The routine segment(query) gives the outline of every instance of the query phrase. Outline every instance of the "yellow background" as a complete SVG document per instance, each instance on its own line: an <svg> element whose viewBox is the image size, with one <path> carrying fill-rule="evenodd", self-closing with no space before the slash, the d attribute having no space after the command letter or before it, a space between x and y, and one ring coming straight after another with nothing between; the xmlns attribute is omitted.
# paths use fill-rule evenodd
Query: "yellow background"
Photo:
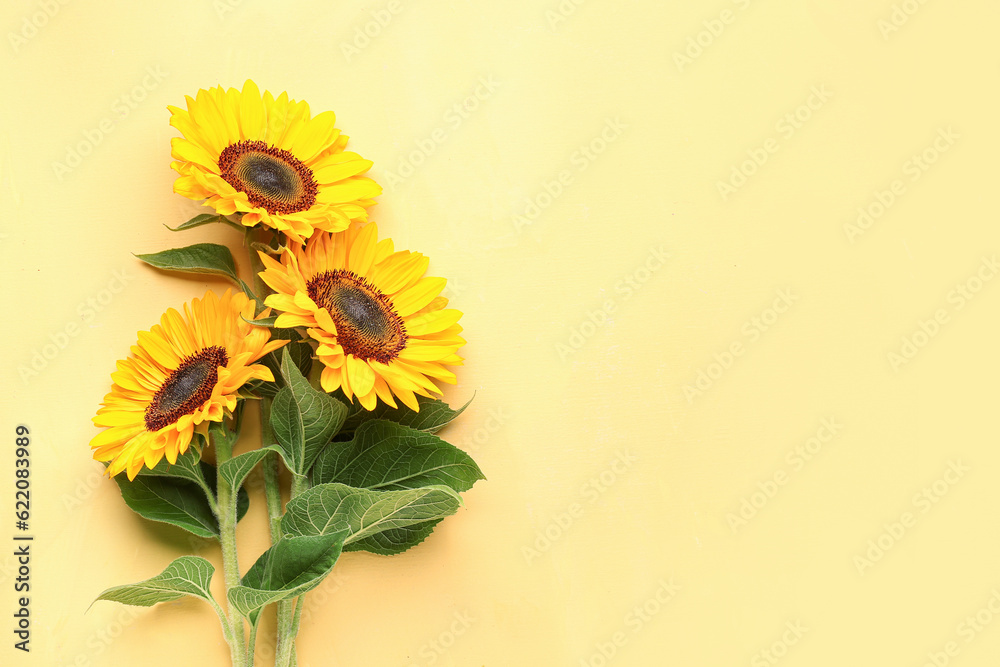
<svg viewBox="0 0 1000 667"><path fill-rule="evenodd" d="M414 2L278 3L232 0L159 3L10 0L1 9L0 282L4 294L0 458L0 545L13 536L13 430L26 423L33 433L32 653L13 650L12 546L0 546L0 663L35 665L226 665L227 651L212 610L194 599L136 611L92 599L106 587L150 577L192 547L180 532L139 520L90 457L91 417L108 388L115 361L162 312L224 282L159 274L130 256L206 240L239 247L239 235L219 225L176 234L166 230L204 209L172 193L167 106L204 87L246 80L338 113L338 122L386 188L371 216L398 245L429 254L432 274L447 276L469 340L451 403L475 402L445 436L473 453L488 476L425 544L397 558L348 553L316 594L300 636L300 665L402 666L923 665L932 658L962 667L994 664L1000 649L1000 539L1000 454L997 447L999 280L991 280L1000 243L996 214L1000 8L990 2L815 0ZM239 531L244 571L264 547L263 501L258 493ZM196 540L197 551L219 566L219 551ZM877 214L857 227L858 207Z"/></svg>

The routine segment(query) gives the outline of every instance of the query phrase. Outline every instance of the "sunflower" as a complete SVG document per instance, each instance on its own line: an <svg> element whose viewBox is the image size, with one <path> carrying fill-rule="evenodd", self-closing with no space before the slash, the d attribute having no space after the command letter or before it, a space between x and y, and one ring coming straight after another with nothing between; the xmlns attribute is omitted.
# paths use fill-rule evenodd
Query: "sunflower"
<svg viewBox="0 0 1000 667"><path fill-rule="evenodd" d="M261 95L254 81L248 80L242 90L217 88L199 91L195 99L187 97L187 111L170 105L170 123L184 135L171 140L173 162L170 166L179 173L173 191L194 200L202 200L222 215L242 214L241 223L250 228L259 223L280 231L300 243L318 229L334 232L344 229L354 220L367 220L366 208L374 204L371 198L381 193L381 187L363 175L373 164L355 153L344 151L348 138L335 128L335 115L331 110L312 117L307 102L290 100L285 92L276 99L268 91Z"/></svg>
<svg viewBox="0 0 1000 667"><path fill-rule="evenodd" d="M152 468L165 456L171 464L189 448L195 428L206 429L209 421L220 421L237 406L237 389L252 379L274 381L273 373L265 366L251 363L288 341L272 340L268 329L250 324L241 318L254 318L254 304L243 294L229 290L220 299L212 291L184 306L184 316L170 308L150 330L140 332L128 358L117 362L117 371L112 374L113 386L93 420L95 425L107 428L90 442L96 460L109 462L108 473L113 476L124 470L133 480L143 465Z"/></svg>
<svg viewBox="0 0 1000 667"><path fill-rule="evenodd" d="M340 388L351 401L355 395L363 407L371 411L379 400L396 408L395 396L413 410L420 410L415 395L441 394L434 381L456 383L455 375L444 367L463 363L456 351L465 343L458 322L462 312L446 308L448 300L438 295L447 283L444 278L424 277L429 260L421 254L407 251L394 252L391 239L378 240L374 222L335 234L317 233L304 246L284 250L281 263L261 252L265 270L259 275L275 291L264 302L281 313L274 324L279 327L304 327L318 344L316 353L324 365L320 385L329 393Z"/></svg>

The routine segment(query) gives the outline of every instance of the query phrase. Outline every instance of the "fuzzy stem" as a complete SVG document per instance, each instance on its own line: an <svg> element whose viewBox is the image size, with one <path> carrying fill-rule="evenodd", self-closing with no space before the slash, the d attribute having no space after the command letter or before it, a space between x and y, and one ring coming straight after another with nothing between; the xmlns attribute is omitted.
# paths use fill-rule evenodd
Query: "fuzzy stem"
<svg viewBox="0 0 1000 667"><path fill-rule="evenodd" d="M292 600L284 600L277 603L277 642L275 667L289 667L295 664L295 642L304 601L304 594ZM291 487L290 500L309 489L310 485L308 477L293 474Z"/></svg>
<svg viewBox="0 0 1000 667"><path fill-rule="evenodd" d="M265 456L262 463L264 476L265 492L270 534L272 544L277 542L280 537L279 523L282 513L281 493L279 482L279 475L280 461L277 452L271 452ZM263 397L260 404L261 418L262 448L274 444L274 438L270 423L270 417L272 402L271 397Z"/></svg>
<svg viewBox="0 0 1000 667"><path fill-rule="evenodd" d="M218 516L227 598L229 591L240 584L236 537L237 512L236 507L237 495L221 475L217 475ZM230 603L229 608L229 640L233 667L244 667L246 659L246 651L243 619ZM232 457L232 444L224 437L215 438L217 463L220 465Z"/></svg>

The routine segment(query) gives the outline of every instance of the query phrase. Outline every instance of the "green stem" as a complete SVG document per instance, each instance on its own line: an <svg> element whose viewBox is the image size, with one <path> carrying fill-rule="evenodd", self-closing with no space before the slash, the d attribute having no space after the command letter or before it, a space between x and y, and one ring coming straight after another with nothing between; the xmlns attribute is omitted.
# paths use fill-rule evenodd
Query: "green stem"
<svg viewBox="0 0 1000 667"><path fill-rule="evenodd" d="M251 268L253 275L253 286L254 290L262 303L271 292L270 288L263 281L259 274L264 271L264 267L256 249L254 249L251 245L254 240L254 236L252 228L247 228L245 235L245 243L249 257Z"/></svg>
<svg viewBox="0 0 1000 667"><path fill-rule="evenodd" d="M295 664L295 642L304 601L304 595L291 600L283 600L277 603L277 639L275 667L289 667ZM291 486L290 499L306 491L310 486L308 477L298 475L293 473Z"/></svg>
<svg viewBox="0 0 1000 667"><path fill-rule="evenodd" d="M290 665L295 665L295 643L301 619L303 609L305 605L305 593L296 599L295 609L289 633L291 649L292 653Z"/></svg>
<svg viewBox="0 0 1000 667"><path fill-rule="evenodd" d="M197 482L204 492L208 503L213 514L217 517L219 516L219 508L215 497L215 493L211 490L204 478L199 473Z"/></svg>
<svg viewBox="0 0 1000 667"><path fill-rule="evenodd" d="M246 658L246 663L247 667L253 667L255 659L255 646L257 633L259 622L259 617L258 622L251 625Z"/></svg>
<svg viewBox="0 0 1000 667"><path fill-rule="evenodd" d="M291 629L292 621L292 610L295 600L284 600L279 602L277 607L278 621L276 633L277 639L275 661L275 667L289 667L294 651L294 636L289 634Z"/></svg>
<svg viewBox="0 0 1000 667"><path fill-rule="evenodd" d="M223 630L223 635L232 652L234 641L233 643L232 627L223 609L214 598L214 596L210 596L209 601L213 608L216 612Z"/></svg>
<svg viewBox="0 0 1000 667"><path fill-rule="evenodd" d="M292 627L292 636L296 638L301 618L303 609L305 605L305 594L298 597Z"/></svg>
<svg viewBox="0 0 1000 667"><path fill-rule="evenodd" d="M300 620L303 597L301 596L295 600L284 600L277 604L277 639L275 663L276 667L289 667L296 664L294 652L295 638ZM280 539L280 521L282 514L282 507L279 482L280 462L277 453L270 453L263 461L264 480L270 532L272 544ZM262 302L272 292L259 276L265 268L257 253L251 246L253 234L248 230L245 238L253 274L254 290ZM273 444L273 433L270 426L271 399L264 397L261 402L261 421L262 447ZM293 473L290 498L295 497L309 488L308 478ZM274 247L274 236L263 231L261 242Z"/></svg>
<svg viewBox="0 0 1000 667"><path fill-rule="evenodd" d="M228 592L240 584L240 580L236 542L236 533L237 513L236 506L237 496L221 475L217 475L218 516L227 600ZM229 608L229 640L233 667L244 667L246 659L246 651L243 619L230 603ZM217 464L220 465L232 457L232 445L226 437L215 438Z"/></svg>
<svg viewBox="0 0 1000 667"><path fill-rule="evenodd" d="M268 514L270 534L272 544L276 543L280 537L280 519L282 515L282 507L279 480L279 455L275 452L270 452L263 460L263 466L266 502ZM274 438L270 423L270 417L272 402L271 397L263 397L260 404L261 418L262 448L274 444Z"/></svg>
<svg viewBox="0 0 1000 667"><path fill-rule="evenodd" d="M280 462L277 453L270 453L263 461L264 480L270 532L272 544L280 540L280 521L282 514L282 507L279 482ZM294 600L285 600L277 604L277 637L275 666L285 667L294 664L294 643L296 623L293 618L293 610ZM265 269L257 253L249 246L252 236L247 234L247 244L253 273L254 289L262 301L271 291L258 274ZM270 415L272 399L264 397L261 403L261 420L262 446L273 445L273 435L270 425ZM293 474L291 493L292 499L302 491L308 488L308 480Z"/></svg>
<svg viewBox="0 0 1000 667"><path fill-rule="evenodd" d="M310 488L309 478L306 476L302 476L294 474L292 476L291 494L290 498L294 498L306 491Z"/></svg>
<svg viewBox="0 0 1000 667"><path fill-rule="evenodd" d="M271 453L265 457L263 464L265 491L269 522L270 535L272 544L280 538L279 523L282 512L279 479L279 460L276 453ZM245 237L253 278L254 291L262 302L270 292L268 286L264 283L259 274L264 270L263 264L255 250L250 246L254 239L253 231L248 227ZM273 400L269 397L262 397L260 406L262 447L266 447L275 443L270 423L270 413Z"/></svg>

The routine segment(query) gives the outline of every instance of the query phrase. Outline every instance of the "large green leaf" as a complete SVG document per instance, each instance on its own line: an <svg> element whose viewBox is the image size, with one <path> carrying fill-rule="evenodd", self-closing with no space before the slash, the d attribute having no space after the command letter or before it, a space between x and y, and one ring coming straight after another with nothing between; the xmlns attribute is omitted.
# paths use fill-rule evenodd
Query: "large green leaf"
<svg viewBox="0 0 1000 667"><path fill-rule="evenodd" d="M152 469L144 467L139 471L138 476L155 477L173 477L187 480L197 483L203 479L202 470L200 463L200 453L197 447L191 445L186 453L178 455L175 464L170 464L166 457L162 458L158 464ZM196 434L195 437L200 439L202 436Z"/></svg>
<svg viewBox="0 0 1000 667"><path fill-rule="evenodd" d="M242 579L241 585L232 588L228 593L229 602L243 615L255 624L262 608L276 601L294 598L316 587L332 569L340 555L347 530L325 534L291 537L284 537L262 554Z"/></svg>
<svg viewBox="0 0 1000 667"><path fill-rule="evenodd" d="M201 598L209 602L213 600L210 590L210 583L215 571L214 566L205 559L197 556L183 556L173 561L162 573L151 578L137 583L113 587L103 591L96 600L107 600L135 606L151 606L158 603L172 601L188 595Z"/></svg>
<svg viewBox="0 0 1000 667"><path fill-rule="evenodd" d="M181 248L176 248L149 254L139 254L135 256L144 262L159 269L174 271L204 274L214 274L226 276L239 286L240 281L231 251L226 246L210 243L201 243Z"/></svg>
<svg viewBox="0 0 1000 667"><path fill-rule="evenodd" d="M347 406L326 393L313 387L293 360L291 351L286 351L282 357L281 371L287 387L291 390L293 397L301 412L305 439L304 448L303 473L307 472L322 449L342 427L348 411Z"/></svg>
<svg viewBox="0 0 1000 667"><path fill-rule="evenodd" d="M288 467L296 474L302 474L305 448L305 436L302 413L295 401L291 390L286 386L281 388L273 400L270 415L270 420L272 431Z"/></svg>
<svg viewBox="0 0 1000 667"><path fill-rule="evenodd" d="M251 470L272 451L282 453L278 447L270 446L243 453L222 463L219 467L219 473L232 491L240 487Z"/></svg>
<svg viewBox="0 0 1000 667"><path fill-rule="evenodd" d="M281 371L285 384L275 397L271 409L271 427L279 445L285 453L285 458L293 472L302 475L306 474L319 453L339 430L347 414L347 407L328 394L314 388L302 374L286 349L282 356Z"/></svg>
<svg viewBox="0 0 1000 667"><path fill-rule="evenodd" d="M139 475L133 480L129 480L125 474L119 474L114 478L128 507L144 518L177 526L202 538L218 538L219 526L203 488L194 482L177 476ZM199 466L207 486L211 489L216 489L216 468L202 461ZM249 507L249 495L241 488L237 496L237 521L245 515Z"/></svg>
<svg viewBox="0 0 1000 667"><path fill-rule="evenodd" d="M344 551L366 551L380 555L397 555L423 542L433 531L441 519L438 519L403 527L386 530L377 534L373 534L353 542L349 545L345 546Z"/></svg>
<svg viewBox="0 0 1000 667"><path fill-rule="evenodd" d="M382 419L395 422L414 429L434 433L443 428L457 417L468 407L472 399L458 409L453 409L446 403L438 399L417 396L419 411L415 411L401 404L396 409L380 401L373 411L366 410L359 404L353 404L342 430L346 432L354 431L364 422L377 419Z"/></svg>
<svg viewBox="0 0 1000 667"><path fill-rule="evenodd" d="M312 478L314 484L338 482L353 487L385 490L408 489L436 485L445 485L458 492L465 492L477 481L486 477L469 455L435 435L383 420L367 421L359 427L351 441L333 443L320 454L313 469Z"/></svg>
<svg viewBox="0 0 1000 667"><path fill-rule="evenodd" d="M218 522L202 489L197 485L191 482L170 477L138 476L130 482L123 473L115 477L127 506L141 516L154 521L167 523L180 527L200 537L209 538L217 537L219 533Z"/></svg>
<svg viewBox="0 0 1000 667"><path fill-rule="evenodd" d="M345 546L385 531L401 529L441 519L456 512L461 505L461 498L448 486L434 486L403 490L381 491L351 487L341 484L322 484L306 491L290 501L281 520L281 531L285 536L318 535L347 530Z"/></svg>

